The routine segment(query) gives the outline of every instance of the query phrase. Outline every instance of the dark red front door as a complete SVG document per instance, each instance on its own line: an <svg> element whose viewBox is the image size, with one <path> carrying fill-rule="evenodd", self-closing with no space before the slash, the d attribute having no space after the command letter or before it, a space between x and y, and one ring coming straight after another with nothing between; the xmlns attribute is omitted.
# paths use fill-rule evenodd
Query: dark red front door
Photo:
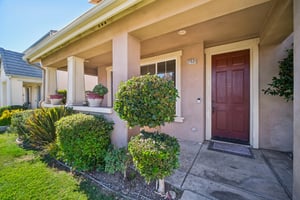
<svg viewBox="0 0 300 200"><path fill-rule="evenodd" d="M250 96L250 78L249 55L249 50L244 50L242 51L234 52L216 55L212 56L212 139L215 139L228 141L249 144L249 124Z"/></svg>

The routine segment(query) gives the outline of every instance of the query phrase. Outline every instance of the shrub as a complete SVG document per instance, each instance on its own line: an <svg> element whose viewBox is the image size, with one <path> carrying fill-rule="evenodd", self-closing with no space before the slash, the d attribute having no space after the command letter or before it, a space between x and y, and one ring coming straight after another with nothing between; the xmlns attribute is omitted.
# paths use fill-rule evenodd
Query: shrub
<svg viewBox="0 0 300 200"><path fill-rule="evenodd" d="M271 83L267 85L270 86L266 89L263 89L264 94L283 97L286 101L293 101L293 95L294 91L293 87L294 81L294 74L293 70L294 66L293 61L293 48L290 49L286 50L287 53L287 57L286 57L277 63L279 63L279 73L277 77L273 77Z"/></svg>
<svg viewBox="0 0 300 200"><path fill-rule="evenodd" d="M14 113L20 112L20 110L4 110L1 115L0 118L0 126L9 126L11 123L11 118Z"/></svg>
<svg viewBox="0 0 300 200"><path fill-rule="evenodd" d="M177 139L166 134L162 133L151 133L143 131L140 134L132 138L128 145L128 149L133 159L134 164L138 170L140 174L144 177L147 182L157 179L163 179L168 176L172 174L173 170L179 167L179 163L178 159L180 148Z"/></svg>
<svg viewBox="0 0 300 200"><path fill-rule="evenodd" d="M27 124L27 120L33 115L34 111L35 110L26 110L18 112L12 114L10 130L12 132L14 132L18 134L18 137L24 141L27 141L29 137L29 131L26 125Z"/></svg>
<svg viewBox="0 0 300 200"><path fill-rule="evenodd" d="M61 106L61 107L48 108L36 109L33 114L28 120L26 124L26 127L29 131L29 140L31 145L39 149L43 149L56 140L56 133L55 122L59 120L63 117L67 116L73 113L72 109Z"/></svg>
<svg viewBox="0 0 300 200"><path fill-rule="evenodd" d="M126 120L130 127L137 126L145 126L154 127L162 125L166 122L173 122L176 112L175 110L176 100L178 93L174 86L174 82L166 79L161 78L156 75L148 75L150 74L142 76L133 78L121 84L118 91L116 95L116 100L114 104L114 110L119 114L120 118Z"/></svg>
<svg viewBox="0 0 300 200"><path fill-rule="evenodd" d="M110 134L113 129L113 122L107 121L104 117L100 116L96 116L79 113L63 118L56 123L57 137L57 144L60 150L61 158L67 163L76 168L80 170L91 170L96 168L103 169L104 165L104 158L110 144Z"/></svg>
<svg viewBox="0 0 300 200"><path fill-rule="evenodd" d="M11 111L12 110L24 110L27 108L21 105L10 105L12 106L8 106L0 107L0 117L4 111L7 110Z"/></svg>
<svg viewBox="0 0 300 200"><path fill-rule="evenodd" d="M116 172L122 172L124 175L124 180L126 177L126 171L131 159L130 160L130 156L126 148L125 147L117 149L112 147L113 148L110 148L106 154L105 159L105 172L112 174L113 174Z"/></svg>

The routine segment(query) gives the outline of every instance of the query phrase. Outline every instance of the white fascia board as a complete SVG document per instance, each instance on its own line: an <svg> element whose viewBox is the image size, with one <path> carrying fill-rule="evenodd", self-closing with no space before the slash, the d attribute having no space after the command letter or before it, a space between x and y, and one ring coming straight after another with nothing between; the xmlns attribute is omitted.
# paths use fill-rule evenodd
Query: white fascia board
<svg viewBox="0 0 300 200"><path fill-rule="evenodd" d="M127 0L123 1L117 0L108 0L94 7L78 18L58 32L51 37L45 40L38 44L27 52L24 57L24 60L28 60L29 62L33 62L39 59L43 55L48 52L56 48L80 34L86 31L100 23L120 13L130 7L142 1L143 0ZM100 16L95 19L91 19L98 15Z"/></svg>

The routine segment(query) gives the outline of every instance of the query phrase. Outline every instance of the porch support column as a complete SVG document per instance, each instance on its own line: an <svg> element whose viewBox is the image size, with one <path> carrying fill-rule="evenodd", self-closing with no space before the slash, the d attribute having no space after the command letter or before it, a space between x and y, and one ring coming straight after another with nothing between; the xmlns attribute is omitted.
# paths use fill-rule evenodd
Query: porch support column
<svg viewBox="0 0 300 200"><path fill-rule="evenodd" d="M126 33L121 33L123 34L118 35L113 38L113 64L112 68L113 74L113 90L114 92L118 91L118 87L121 81L125 81L129 79L134 76L140 76L140 41ZM132 129L128 129L127 123L119 118L115 112L114 120L115 124L114 126L114 130L111 137L113 144L119 147L127 146L128 141L128 137L133 134L137 134L139 130L138 128ZM115 100L115 95L112 99Z"/></svg>
<svg viewBox="0 0 300 200"><path fill-rule="evenodd" d="M50 103L50 99L49 99L51 94L55 94L57 91L57 72L56 68L53 68L45 67L44 75L45 81L45 99L46 103Z"/></svg>
<svg viewBox="0 0 300 200"><path fill-rule="evenodd" d="M299 58L300 52L300 26L299 28L300 20L300 1L298 0L294 0L294 119L294 144L293 151L294 155L293 164L293 200L300 199L300 189L299 191L300 185L300 56Z"/></svg>
<svg viewBox="0 0 300 200"><path fill-rule="evenodd" d="M68 81L67 100L67 105L82 105L85 100L85 89L84 70L84 59L78 57L72 56L68 58Z"/></svg>

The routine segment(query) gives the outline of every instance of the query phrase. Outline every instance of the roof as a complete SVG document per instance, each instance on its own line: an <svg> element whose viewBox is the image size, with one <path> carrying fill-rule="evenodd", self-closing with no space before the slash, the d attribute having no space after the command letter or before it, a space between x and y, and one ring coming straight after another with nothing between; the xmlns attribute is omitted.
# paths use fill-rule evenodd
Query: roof
<svg viewBox="0 0 300 200"><path fill-rule="evenodd" d="M15 76L22 76L29 77L42 78L42 70L29 64L25 62L22 58L24 55L23 53L13 52L15 51L6 50L2 48L0 48L0 57L3 64L4 70L6 75Z"/></svg>
<svg viewBox="0 0 300 200"><path fill-rule="evenodd" d="M99 3L65 27L57 32L51 37L48 37L41 41L36 43L26 50L25 53L24 59L28 60L30 63L35 62L43 57L71 43L85 36L102 28L124 16L127 15L135 10L147 5L156 0L128 0L124 1L108 0L104 0Z"/></svg>
<svg viewBox="0 0 300 200"><path fill-rule="evenodd" d="M58 31L56 30L51 30L49 31L38 40L24 51L23 53L25 53L33 47L37 45L37 44L41 42L47 38L52 36Z"/></svg>

